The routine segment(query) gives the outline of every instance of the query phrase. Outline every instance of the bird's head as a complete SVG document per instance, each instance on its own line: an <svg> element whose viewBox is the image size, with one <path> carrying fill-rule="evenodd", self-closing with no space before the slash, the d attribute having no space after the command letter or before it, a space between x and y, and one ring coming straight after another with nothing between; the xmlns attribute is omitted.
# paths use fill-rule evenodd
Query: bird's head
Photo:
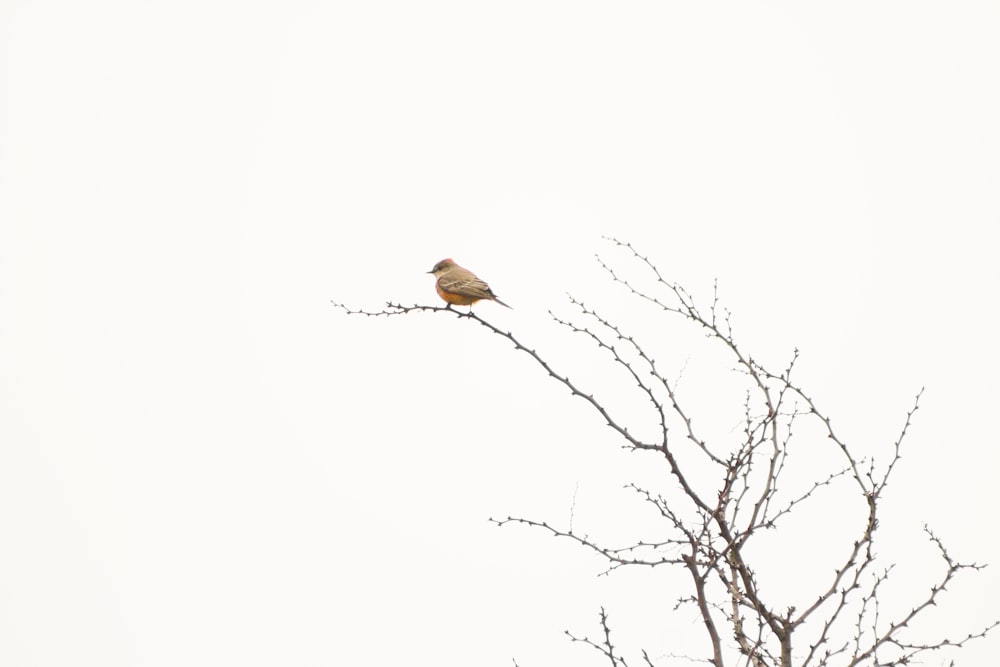
<svg viewBox="0 0 1000 667"><path fill-rule="evenodd" d="M429 273L436 276L441 274L448 270L456 265L451 258L447 258L438 262Z"/></svg>

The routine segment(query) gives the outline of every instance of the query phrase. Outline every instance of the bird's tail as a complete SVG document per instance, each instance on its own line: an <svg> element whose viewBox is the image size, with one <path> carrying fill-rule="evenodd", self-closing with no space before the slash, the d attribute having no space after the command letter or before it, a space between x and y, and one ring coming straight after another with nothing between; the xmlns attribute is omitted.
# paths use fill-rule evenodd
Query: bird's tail
<svg viewBox="0 0 1000 667"><path fill-rule="evenodd" d="M495 302L501 305L510 309L512 309L512 307L502 301L498 298L494 296L493 299Z"/></svg>

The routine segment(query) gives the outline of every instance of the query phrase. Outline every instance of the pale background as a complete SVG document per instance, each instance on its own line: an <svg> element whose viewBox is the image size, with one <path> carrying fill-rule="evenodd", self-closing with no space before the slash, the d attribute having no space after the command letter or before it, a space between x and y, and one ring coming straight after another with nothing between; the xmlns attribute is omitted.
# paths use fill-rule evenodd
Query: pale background
<svg viewBox="0 0 1000 667"><path fill-rule="evenodd" d="M899 563L900 605L920 598L941 570L919 529L929 521L958 557L995 566L955 582L930 626L971 631L998 616L1000 545L996 529L1000 199L1000 5L994 2L727 3L461 2L7 2L0 3L0 665L512 665L600 664L596 653L567 641L561 630L595 635L598 606L607 605L627 658L709 650L691 613L669 614L685 578L663 569L599 577L600 559L535 531L490 526L489 516L523 515L593 529L618 538L653 535L655 526L619 487L624 480L661 474L653 458L626 455L598 418L502 339L455 317L420 314L386 321L346 317L329 300L376 308L387 300L434 304L430 266L449 255L479 273L515 311L484 304L478 310L607 395L599 358L548 320L547 309L569 315L564 292L624 308L591 259L596 251L616 257L601 235L630 239L668 275L704 296L717 276L745 347L779 365L796 345L804 351L800 377L859 451L884 456L917 389L928 387L895 482L889 491L881 552ZM833 506L769 563L789 581L815 559L814 534L843 516ZM684 337L665 364L695 381L700 353ZM962 666L995 664L995 636L957 655ZM672 347L662 319L644 310L633 331Z"/></svg>

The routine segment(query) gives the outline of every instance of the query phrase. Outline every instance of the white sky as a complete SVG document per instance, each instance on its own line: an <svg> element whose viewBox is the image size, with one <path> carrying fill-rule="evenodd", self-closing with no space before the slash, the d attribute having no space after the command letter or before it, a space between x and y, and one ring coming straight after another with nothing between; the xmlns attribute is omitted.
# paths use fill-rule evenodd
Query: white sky
<svg viewBox="0 0 1000 667"><path fill-rule="evenodd" d="M489 526L487 518L518 514L565 525L574 502L574 526L616 539L655 536L656 525L620 487L627 479L662 480L656 460L624 454L599 419L503 340L455 317L348 318L328 304L436 303L429 267L449 255L482 275L513 308L476 307L613 401L628 405L597 355L548 320L547 309L570 315L565 291L615 310L631 308L591 261L605 234L632 241L669 276L704 296L717 276L745 347L776 366L797 346L804 352L799 376L859 451L884 456L917 389L928 387L886 508L880 552L899 563L900 605L921 596L940 571L919 529L929 521L959 559L994 563L993 569L956 581L930 626L971 631L998 616L1000 542L996 535L1000 210L1000 6L996 2L767 3L419 2L7 2L0 3L0 665L512 665L598 664L597 655L561 636L564 629L594 636L599 605L607 606L626 657L709 650L691 615L669 613L685 582L680 572L639 571L598 578L599 559L536 531ZM814 583L816 531L851 512L831 506L762 566L774 590ZM703 349L647 311L626 311L636 330L697 388ZM996 637L959 653L959 664L989 665L998 648ZM714 402L703 400L703 421L726 431Z"/></svg>

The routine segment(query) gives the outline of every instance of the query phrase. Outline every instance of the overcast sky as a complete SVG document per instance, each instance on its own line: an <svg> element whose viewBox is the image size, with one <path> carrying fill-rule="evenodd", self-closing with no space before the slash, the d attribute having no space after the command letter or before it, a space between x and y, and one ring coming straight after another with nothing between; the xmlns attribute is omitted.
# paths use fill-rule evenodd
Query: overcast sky
<svg viewBox="0 0 1000 667"><path fill-rule="evenodd" d="M755 357L780 369L796 346L803 352L799 378L861 454L885 457L919 388L927 388L886 503L880 552L899 564L898 604L911 605L941 573L920 528L929 522L959 559L994 564L954 582L927 628L971 632L998 616L1000 545L996 532L1000 339L1000 5L994 2L635 2L7 2L0 3L0 665L305 665L597 665L599 657L561 633L596 634L597 610L605 604L626 655L708 654L702 630L689 612L670 613L684 587L682 573L649 569L600 577L601 560L537 531L489 525L488 517L529 516L622 540L657 536L658 524L620 488L626 480L663 480L658 460L626 453L602 420L506 341L465 320L435 313L376 320L345 316L329 300L375 309L386 301L438 304L428 269L447 256L479 273L514 310L481 303L476 312L516 334L611 402L641 409L606 371L606 361L552 322L547 311L572 316L566 292L617 312L689 383L700 419L725 433L731 415L695 390L708 359L702 345L617 290L594 262L594 253L626 265L602 235L630 240L670 278L706 299L716 277L742 343ZM769 586L816 584L814 536L854 513L828 505L763 566L779 573ZM1000 646L995 636L958 654L959 665L990 665Z"/></svg>

